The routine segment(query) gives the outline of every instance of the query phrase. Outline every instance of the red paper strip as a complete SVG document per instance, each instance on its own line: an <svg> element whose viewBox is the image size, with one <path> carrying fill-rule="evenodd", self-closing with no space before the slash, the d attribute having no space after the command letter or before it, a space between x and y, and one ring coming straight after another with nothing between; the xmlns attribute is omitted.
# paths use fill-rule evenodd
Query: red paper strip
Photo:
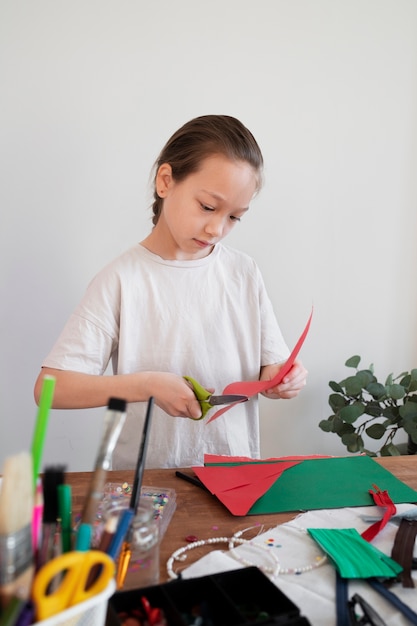
<svg viewBox="0 0 417 626"><path fill-rule="evenodd" d="M308 333L310 326L313 312L313 308L303 332L297 342L293 350L287 360L273 379L262 381L245 381L232 383L226 386L221 394L241 394L250 397L267 390L281 383L285 376L291 369ZM207 424L213 421L238 403L234 403L224 407L218 411L205 422Z"/></svg>
<svg viewBox="0 0 417 626"><path fill-rule="evenodd" d="M362 538L369 542L373 540L378 533L383 529L390 519L396 512L396 507L387 491L382 491L375 485L373 485L375 491L369 490L369 492L373 498L376 505L386 509L382 519L376 522L369 527L361 534Z"/></svg>

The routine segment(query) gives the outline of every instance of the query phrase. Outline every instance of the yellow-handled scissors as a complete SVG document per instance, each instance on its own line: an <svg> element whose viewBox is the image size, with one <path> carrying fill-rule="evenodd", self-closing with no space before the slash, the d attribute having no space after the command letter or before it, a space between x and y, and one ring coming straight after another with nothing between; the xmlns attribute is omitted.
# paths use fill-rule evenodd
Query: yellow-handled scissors
<svg viewBox="0 0 417 626"><path fill-rule="evenodd" d="M36 615L36 620L40 621L48 618L103 591L106 587L115 573L115 563L107 554L98 550L90 550L88 551L71 551L60 555L44 564L37 573L34 580L32 591L32 598L35 605Z"/></svg>
<svg viewBox="0 0 417 626"><path fill-rule="evenodd" d="M213 406L219 405L230 404L247 401L249 398L245 395L234 394L222 395L213 395L194 379L188 376L184 376L184 378L191 386L198 401L199 401L202 411L202 416L197 419L202 419Z"/></svg>

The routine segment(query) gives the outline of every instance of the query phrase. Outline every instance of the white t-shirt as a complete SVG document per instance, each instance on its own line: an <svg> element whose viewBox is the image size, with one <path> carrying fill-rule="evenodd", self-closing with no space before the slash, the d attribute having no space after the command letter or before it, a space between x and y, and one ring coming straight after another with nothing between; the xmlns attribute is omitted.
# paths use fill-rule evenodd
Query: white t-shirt
<svg viewBox="0 0 417 626"><path fill-rule="evenodd" d="M201 260L183 261L167 261L137 244L106 266L91 282L82 301L71 316L43 365L47 367L103 375L111 359L114 374L124 374L142 371L162 371L191 376L219 394L230 382L259 379L260 366L284 361L289 353L279 328L258 267L248 255L221 244L216 245L211 254ZM257 459L260 453L257 397L238 405L211 423L170 416L155 406L147 452L147 468L203 465L204 453L250 456ZM113 469L135 468L147 403L129 403L126 422L113 455Z"/></svg>

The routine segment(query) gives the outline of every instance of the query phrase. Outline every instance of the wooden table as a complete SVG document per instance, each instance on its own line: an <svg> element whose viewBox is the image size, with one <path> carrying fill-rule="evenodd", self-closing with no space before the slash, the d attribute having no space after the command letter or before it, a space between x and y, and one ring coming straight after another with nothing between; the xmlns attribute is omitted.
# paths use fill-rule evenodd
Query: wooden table
<svg viewBox="0 0 417 626"><path fill-rule="evenodd" d="M265 525L265 530L291 520L297 513L286 513L239 517L234 517L214 496L187 482L176 477L174 469L145 470L143 482L145 486L168 488L176 490L176 510L163 538L160 548L160 583L168 581L166 566L167 560L174 551L186 544L186 537L192 535L200 539L225 536L229 537L237 531L256 525ZM386 457L375 460L413 489L417 490L417 455L412 456ZM72 472L67 474L67 481L73 488L73 509L74 515L81 512L83 502L91 480L91 472ZM115 483L133 482L133 471L113 471L108 473L107 480ZM190 552L184 567L205 554L208 550L203 547ZM227 545L217 544L216 548L227 549ZM185 469L184 473L194 474L191 469Z"/></svg>

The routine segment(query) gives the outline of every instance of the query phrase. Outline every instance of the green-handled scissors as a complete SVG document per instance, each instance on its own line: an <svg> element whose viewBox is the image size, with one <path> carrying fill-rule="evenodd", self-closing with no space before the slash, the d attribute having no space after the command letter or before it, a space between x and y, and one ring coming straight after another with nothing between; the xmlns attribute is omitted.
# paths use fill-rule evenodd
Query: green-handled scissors
<svg viewBox="0 0 417 626"><path fill-rule="evenodd" d="M245 395L234 394L224 395L212 395L212 393L207 390L194 379L188 376L184 376L184 378L191 386L201 406L202 412L201 417L196 419L203 419L209 410L214 406L248 401L249 397Z"/></svg>

